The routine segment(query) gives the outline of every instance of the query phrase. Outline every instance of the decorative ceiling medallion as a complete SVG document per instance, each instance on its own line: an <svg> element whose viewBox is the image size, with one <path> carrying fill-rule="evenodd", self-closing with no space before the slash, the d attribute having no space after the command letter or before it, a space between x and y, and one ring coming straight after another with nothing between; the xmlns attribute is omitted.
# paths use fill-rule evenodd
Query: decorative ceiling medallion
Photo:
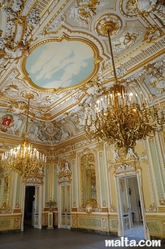
<svg viewBox="0 0 165 249"><path fill-rule="evenodd" d="M28 98L33 99L38 97L39 95L36 91L30 90L23 90L20 94L20 96L26 99L27 101Z"/></svg>
<svg viewBox="0 0 165 249"><path fill-rule="evenodd" d="M50 90L65 89L69 89L77 87L82 84L88 81L97 73L99 60L98 57L98 52L94 44L86 39L70 38L63 39L50 39L40 43L35 46L31 49L30 54L27 58L23 63L23 69L28 81L35 87L45 91L45 89Z"/></svg>
<svg viewBox="0 0 165 249"><path fill-rule="evenodd" d="M120 17L116 16L118 15L112 14L105 14L107 15L103 15L98 21L95 27L96 31L98 34L99 35L104 36L108 36L108 30L112 31L111 32L111 35L116 35L120 31L122 26L122 22L120 18Z"/></svg>

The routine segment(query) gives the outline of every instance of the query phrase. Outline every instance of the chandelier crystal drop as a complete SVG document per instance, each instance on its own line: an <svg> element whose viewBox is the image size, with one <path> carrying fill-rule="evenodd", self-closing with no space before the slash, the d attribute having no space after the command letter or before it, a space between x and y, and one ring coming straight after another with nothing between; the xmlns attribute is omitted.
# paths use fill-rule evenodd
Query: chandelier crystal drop
<svg viewBox="0 0 165 249"><path fill-rule="evenodd" d="M40 153L36 148L33 148L33 145L29 142L27 133L29 109L30 101L34 96L33 94L27 94L28 102L28 110L26 124L26 132L25 134L23 143L17 147L3 153L1 159L1 166L4 168L9 168L14 171L15 171L20 174L23 178L26 178L31 175L37 175L37 174L42 172L46 162L46 158L44 154Z"/></svg>
<svg viewBox="0 0 165 249"><path fill-rule="evenodd" d="M91 139L97 138L107 142L110 144L114 144L116 148L123 151L127 153L129 149L133 149L136 144L136 140L146 139L147 136L151 137L155 136L156 132L162 130L165 122L164 113L161 107L158 108L153 104L150 106L145 98L140 94L142 96L136 96L138 95L127 91L125 87L117 79L113 55L111 42L110 35L111 30L107 28L110 26L107 22L104 27L107 32L109 38L109 42L112 60L113 72L114 72L115 82L113 86L106 92L99 96L94 106L91 103L86 109L85 120L85 124L84 129L88 137Z"/></svg>

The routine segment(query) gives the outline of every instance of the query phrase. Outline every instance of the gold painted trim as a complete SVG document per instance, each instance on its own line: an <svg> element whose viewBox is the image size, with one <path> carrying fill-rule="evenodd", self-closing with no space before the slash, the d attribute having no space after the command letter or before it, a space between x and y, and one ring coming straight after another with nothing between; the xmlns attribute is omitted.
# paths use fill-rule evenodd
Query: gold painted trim
<svg viewBox="0 0 165 249"><path fill-rule="evenodd" d="M21 214L22 216L21 209L15 209L14 208L13 213Z"/></svg>
<svg viewBox="0 0 165 249"><path fill-rule="evenodd" d="M62 5L60 9L56 12L56 15L51 18L51 19L47 24L43 30L43 34L51 34L51 32L47 32L47 29L52 23L56 18L62 11L64 7L68 4L69 0L66 0L65 4Z"/></svg>
<svg viewBox="0 0 165 249"><path fill-rule="evenodd" d="M81 141L86 140L86 138L85 134L84 134L77 136L69 139L69 140L59 143L61 144L55 145L48 145L44 144L44 145L37 143L31 143L38 149L40 149L45 151L48 150L56 151L61 149L62 148L72 145L75 143L77 143ZM3 137L1 133L0 135L0 141L2 141L4 143L10 143L10 145L12 144L14 146L20 144L22 141L21 137L19 140L13 137L12 140L10 137L10 139L4 136ZM5 150L0 149L1 152L4 152ZM7 149L6 147L5 149ZM72 150L71 148L70 150Z"/></svg>
<svg viewBox="0 0 165 249"><path fill-rule="evenodd" d="M21 217L22 216L22 212L21 214L11 213L13 214L2 214L1 212L0 216L0 220L5 219L3 218L7 219L10 218Z"/></svg>
<svg viewBox="0 0 165 249"><path fill-rule="evenodd" d="M77 212L78 209L76 208L72 208L71 212Z"/></svg>
<svg viewBox="0 0 165 249"><path fill-rule="evenodd" d="M114 218L115 217L118 221L118 213L117 212L115 213L108 214L108 216L111 220L111 216L113 220Z"/></svg>
<svg viewBox="0 0 165 249"><path fill-rule="evenodd" d="M23 73L25 76L23 80L27 81L32 87L43 92L56 92L70 90L77 88L81 86L95 76L98 71L99 67L98 65L101 60L101 58L99 55L98 50L95 44L87 39L86 38L74 37L70 37L64 33L61 37L57 38L51 38L40 42L36 44L30 48L29 53L30 54L37 48L42 45L49 42L60 42L65 39L65 40L70 41L75 41L82 42L90 46L93 51L95 60L94 63L94 69L90 76L88 78L81 82L71 87L65 88L43 88L38 86L29 78L28 77L29 74L28 73L26 70L25 65L26 65L26 61L28 58L29 57L23 58L22 65L22 69Z"/></svg>
<svg viewBox="0 0 165 249"><path fill-rule="evenodd" d="M109 212L108 208L102 208L101 212Z"/></svg>
<svg viewBox="0 0 165 249"><path fill-rule="evenodd" d="M45 117L46 118L41 117L43 118L37 116L32 113L31 116L35 117L39 120L44 121L49 121L53 120L60 115L65 113L73 107L77 105L77 104L81 102L81 100L87 95L83 94L82 94L80 98L77 101L77 102L71 104L67 106L67 107L56 113L47 118ZM74 95L75 95L76 92L73 93L73 94L66 96L63 97L63 101L61 98L61 101L58 102L58 101L52 104L51 106L47 107L47 112L51 112L52 110L53 109L57 107L55 106L58 106L62 103L60 102L64 102L68 99L66 98L70 98ZM37 108L37 107L34 108L38 110L42 109L41 107ZM78 91L79 91L79 89L75 90Z"/></svg>
<svg viewBox="0 0 165 249"><path fill-rule="evenodd" d="M123 75L118 77L120 79L126 78L127 75L128 77L131 73L135 73L138 69L142 67L148 63L149 63L165 53L165 49L161 50L161 51L157 53L145 60L144 60L140 63L134 66L130 69ZM110 84L110 82L114 82L114 78L115 77L111 78L101 83L103 84L103 85L109 82ZM120 64L118 64L117 67L120 67ZM105 72L104 73L105 75Z"/></svg>
<svg viewBox="0 0 165 249"><path fill-rule="evenodd" d="M54 0L50 1L50 2L47 7L46 7L42 13L40 13L40 18L42 18L52 4L53 4ZM59 3L59 0L58 1L58 4L57 2L56 7Z"/></svg>
<svg viewBox="0 0 165 249"><path fill-rule="evenodd" d="M96 44L95 43L99 43L100 48L96 50L98 51L97 53L99 54L99 51L101 51L102 56L106 57L106 59L108 59L111 57L109 56L108 55L104 53L104 49L102 44L100 40L99 41L99 36L98 38L93 36L93 35L90 34L83 31L78 30L74 30L74 31L63 25L60 26L60 28L59 26L55 32L45 33L50 35L54 34L52 35L56 34L56 35L61 31L63 34L67 34L64 32L68 32L70 34L76 34L76 36L80 34L81 40L83 35L85 40L86 39L89 40L95 40L95 42L94 41L90 43ZM100 56L101 60L103 59ZM89 37L87 38L84 37Z"/></svg>
<svg viewBox="0 0 165 249"><path fill-rule="evenodd" d="M149 215L149 213L145 213L147 220L153 219L151 220L156 219L154 220L160 219L160 221L163 217L164 219L164 212L162 213L154 213L152 216L151 212Z"/></svg>

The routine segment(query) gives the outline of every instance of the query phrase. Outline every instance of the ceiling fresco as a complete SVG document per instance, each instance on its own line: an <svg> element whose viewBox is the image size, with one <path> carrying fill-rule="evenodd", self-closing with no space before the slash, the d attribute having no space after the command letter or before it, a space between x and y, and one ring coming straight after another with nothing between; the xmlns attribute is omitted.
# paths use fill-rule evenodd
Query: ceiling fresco
<svg viewBox="0 0 165 249"><path fill-rule="evenodd" d="M26 61L25 66L28 76L32 81L36 85L43 88L66 88L74 86L84 81L89 78L92 73L94 69L94 60L95 60L93 51L91 47L86 44L82 42L76 41L68 41L64 40L60 42L48 42L41 45L34 49L28 57Z"/></svg>
<svg viewBox="0 0 165 249"><path fill-rule="evenodd" d="M4 142L4 149L8 144L8 138L13 139L13 143L18 140L20 141L25 131L25 125L27 110L26 92L32 92L34 96L30 103L28 132L30 140L34 143L42 145L52 146L76 139L84 134L83 130L85 110L91 103L95 103L101 94L114 84L114 79L110 48L109 49L108 36L104 30L107 22L111 23L112 32L111 39L117 76L129 91L143 94L148 101L148 105L161 101L164 106L165 72L165 1L161 0L110 0L52 0L48 1L34 0L23 1L19 0L0 0L0 142Z"/></svg>

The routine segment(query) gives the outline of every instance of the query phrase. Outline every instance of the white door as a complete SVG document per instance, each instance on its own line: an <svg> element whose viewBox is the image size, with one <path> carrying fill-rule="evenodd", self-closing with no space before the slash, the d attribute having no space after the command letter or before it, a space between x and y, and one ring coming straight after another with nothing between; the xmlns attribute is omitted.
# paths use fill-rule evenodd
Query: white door
<svg viewBox="0 0 165 249"><path fill-rule="evenodd" d="M120 236L131 237L142 239L150 239L148 233L146 229L146 221L144 215L144 206L143 201L142 190L140 187L140 182L139 184L137 175L135 175L131 174L124 177L120 175L118 179L119 199L120 216L122 231L119 230Z"/></svg>
<svg viewBox="0 0 165 249"><path fill-rule="evenodd" d="M69 229L71 225L71 217L70 212L71 214L70 207L70 185L65 185L67 186L61 186L61 222L60 227L64 228L68 228Z"/></svg>
<svg viewBox="0 0 165 249"><path fill-rule="evenodd" d="M122 219L122 230L124 231L124 235L126 234L128 235L132 228L132 216L130 204L129 190L127 178L119 178L119 182L120 196L121 199L120 200L121 217Z"/></svg>
<svg viewBox="0 0 165 249"><path fill-rule="evenodd" d="M42 225L41 222L42 206L42 186L35 186L35 196L33 208L34 208L33 212L34 214L34 220L33 225L34 223L34 228L36 228L41 229Z"/></svg>

